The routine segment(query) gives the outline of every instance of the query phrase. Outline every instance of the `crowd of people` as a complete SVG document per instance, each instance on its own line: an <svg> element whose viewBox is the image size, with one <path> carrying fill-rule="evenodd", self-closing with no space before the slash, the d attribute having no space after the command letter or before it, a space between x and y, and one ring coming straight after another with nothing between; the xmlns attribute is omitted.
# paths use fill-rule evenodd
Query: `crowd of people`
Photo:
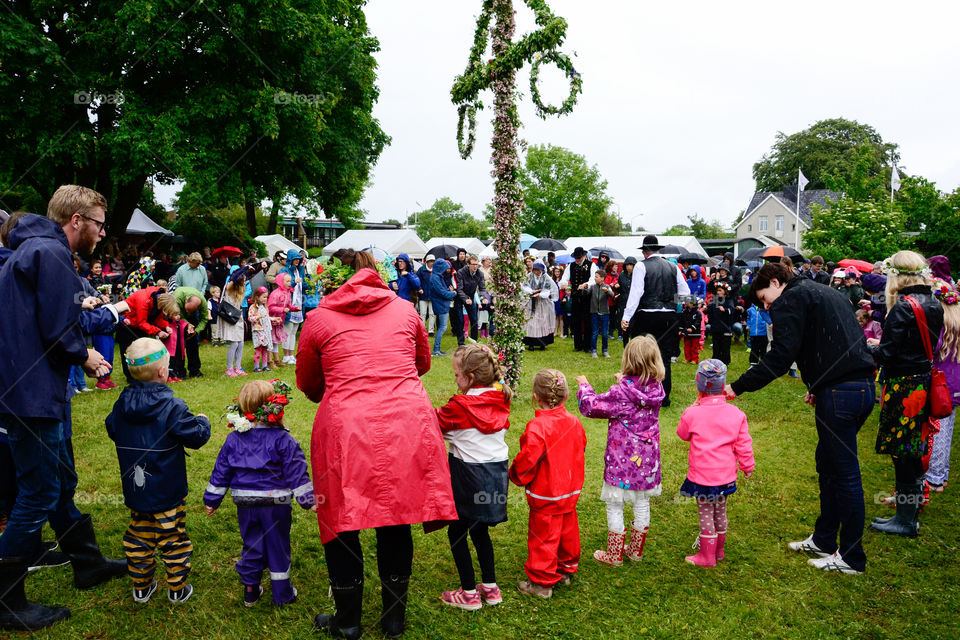
<svg viewBox="0 0 960 640"><path fill-rule="evenodd" d="M193 253L162 283L152 256L141 256L122 280L122 300L100 288L105 262L91 262L89 279L78 277L75 253L90 255L103 235L107 200L92 190L67 184L53 194L46 217L15 213L0 228L0 304L12 311L0 340L0 469L0 512L6 515L0 541L0 629L39 629L69 617L69 610L28 601L23 584L31 568L69 561L79 589L129 574L134 602L146 604L157 591L156 556L164 562L166 595L175 605L189 601L192 543L186 529L187 472L184 448L200 448L210 440L210 421L176 397L168 383L183 376L201 376L197 342L208 326L210 339L227 344L227 376L243 376L243 347L248 331L255 349L254 372L295 364L297 388L317 406L308 458L284 427L284 408L294 398L289 384L255 378L244 383L226 416L233 430L222 445L203 497L206 513L214 518L228 491L236 504L242 551L237 567L244 606L256 606L268 571L274 605L284 605L298 598L291 574L292 501L316 514L336 611L315 616L314 625L336 637L360 637L365 576L360 531L375 529L382 604L381 626L388 638L403 635L414 553L411 524L446 530L460 586L438 595L449 606L470 610L503 603L489 528L507 520L508 484L523 487L529 509L527 556L519 592L544 599L574 582L582 550L577 507L586 477L586 430L565 405L572 390L563 371L546 367L532 377L535 417L527 424L512 462L505 439L514 395L496 352L480 341L496 322L496 300L486 286L490 266L463 251L453 263L430 255L418 270L407 255L398 256L388 279L370 253L346 249L335 255L349 277L319 293L299 251L294 250L268 261L213 259ZM671 363L681 355L695 366L696 402L682 413L675 432L689 444L688 470L678 492L698 505L697 550L685 562L709 568L726 559L727 499L756 468L747 415L728 402L796 369L814 409L820 512L810 536L788 545L821 570L856 575L865 569L863 492L856 435L874 409L878 369L882 387L875 452L891 456L896 480L893 517L871 522L870 530L911 537L919 535L918 515L926 499L947 484L955 405L960 404L960 296L944 259L901 250L868 274L843 271L842 286L827 280L818 256L798 268L785 259L742 274L730 255L710 272L662 257L656 236L645 237L641 260L627 258L621 266L576 247L566 268L531 257L525 285L528 348L547 348L560 328L573 336L576 351L609 357L610 332L618 331L625 345L612 388L599 394L584 375L576 377L576 404L583 417L608 419L601 500L606 504L607 542L592 558L607 568L642 559L651 524L651 498L662 494L661 409L670 405ZM127 382L104 424L116 446L125 503L132 515L123 539L124 561L100 553L93 521L73 504L77 478L70 409L72 369L109 383L114 346L103 347L114 336ZM449 322L459 343L450 360L458 394L435 409L422 382ZM750 369L728 383L731 341L741 336L751 344ZM41 530L49 521L61 552L42 544ZM623 508L630 503L633 517L628 538ZM699 358L710 334L714 358ZM467 539L472 542L481 573L477 579Z"/></svg>

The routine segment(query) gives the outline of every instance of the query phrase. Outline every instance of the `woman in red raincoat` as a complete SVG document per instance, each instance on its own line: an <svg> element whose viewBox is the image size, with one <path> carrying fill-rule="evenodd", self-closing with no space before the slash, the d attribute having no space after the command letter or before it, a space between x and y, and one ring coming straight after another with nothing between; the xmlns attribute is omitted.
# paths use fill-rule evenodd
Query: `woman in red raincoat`
<svg viewBox="0 0 960 640"><path fill-rule="evenodd" d="M336 607L336 615L317 615L315 625L336 635L359 638L363 584L363 560L358 534L360 530L376 528L378 565L382 586L383 612L381 623L388 637L398 637L403 632L408 581L411 573L413 550L410 524L423 522L428 530L457 519L444 443L433 406L419 378L430 369L430 347L426 329L414 307L391 291L375 269L375 262L367 252L342 257L343 262L359 269L340 289L325 296L307 319L302 330L296 368L297 386L313 401L320 402L313 429L311 457L320 531Z"/></svg>

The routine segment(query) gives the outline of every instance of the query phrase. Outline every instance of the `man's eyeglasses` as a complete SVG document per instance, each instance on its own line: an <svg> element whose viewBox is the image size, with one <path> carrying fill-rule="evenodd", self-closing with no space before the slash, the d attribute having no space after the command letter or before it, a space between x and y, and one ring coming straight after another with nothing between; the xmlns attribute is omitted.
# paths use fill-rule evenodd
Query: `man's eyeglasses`
<svg viewBox="0 0 960 640"><path fill-rule="evenodd" d="M94 222L97 226L99 232L103 230L105 224L105 220L101 221L80 213L75 214L83 218L90 221Z"/></svg>

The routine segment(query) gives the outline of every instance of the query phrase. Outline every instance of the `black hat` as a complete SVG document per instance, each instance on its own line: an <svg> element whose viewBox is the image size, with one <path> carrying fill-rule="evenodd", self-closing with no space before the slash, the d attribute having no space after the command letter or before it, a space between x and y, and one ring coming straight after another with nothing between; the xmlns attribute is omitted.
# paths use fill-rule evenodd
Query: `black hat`
<svg viewBox="0 0 960 640"><path fill-rule="evenodd" d="M648 235L643 238L643 242L640 248L643 250L654 251L658 250L663 248L663 245L659 244L657 237L654 235Z"/></svg>
<svg viewBox="0 0 960 640"><path fill-rule="evenodd" d="M574 250L572 254L574 259L578 259L588 254L583 247L578 246Z"/></svg>

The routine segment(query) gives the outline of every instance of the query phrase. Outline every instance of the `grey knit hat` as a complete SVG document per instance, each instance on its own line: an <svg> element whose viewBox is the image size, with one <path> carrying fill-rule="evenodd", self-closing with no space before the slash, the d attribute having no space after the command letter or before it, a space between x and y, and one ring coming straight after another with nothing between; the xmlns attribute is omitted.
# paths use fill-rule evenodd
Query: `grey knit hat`
<svg viewBox="0 0 960 640"><path fill-rule="evenodd" d="M722 361L715 359L708 359L701 362L698 367L696 377L696 383L698 391L711 395L716 395L722 393L726 382L726 377L727 367Z"/></svg>

